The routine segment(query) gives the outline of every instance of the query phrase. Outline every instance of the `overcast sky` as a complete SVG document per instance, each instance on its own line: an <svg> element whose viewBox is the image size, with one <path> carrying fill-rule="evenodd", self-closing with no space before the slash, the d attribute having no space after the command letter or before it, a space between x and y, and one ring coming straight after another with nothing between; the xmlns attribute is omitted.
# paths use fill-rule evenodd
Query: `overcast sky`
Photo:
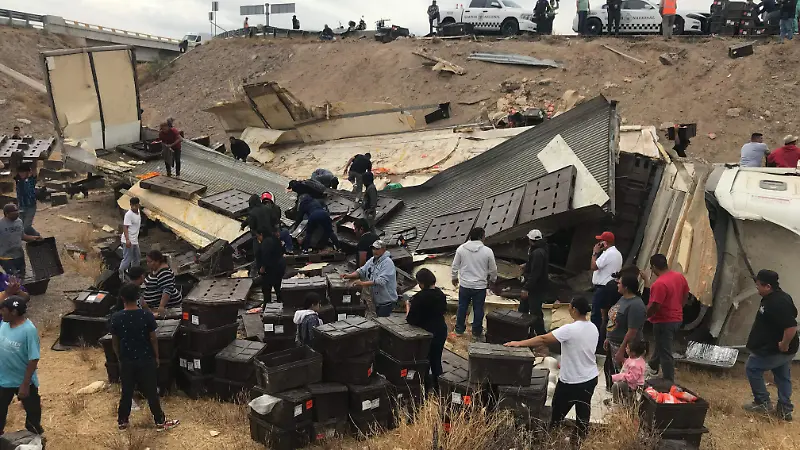
<svg viewBox="0 0 800 450"><path fill-rule="evenodd" d="M209 0L36 0L2 0L3 8L38 14L49 14L87 23L164 36L178 38L189 32L212 32L207 17L212 5ZM428 30L426 10L430 0L297 0L296 5L297 15L304 29L319 30L326 23L335 29L341 22L345 27L349 20L357 21L363 16L370 29L374 29L374 22L381 18L392 19L395 24L409 28L415 34L425 34ZM239 16L239 5L257 5L259 1L237 0L220 0L217 25L225 29L241 28L244 17ZM572 34L571 26L575 11L575 1L565 0L562 4L555 24L556 34ZM679 7L686 8L708 10L711 0L679 0ZM272 26L291 27L291 15L274 15L269 18ZM441 10L452 8L457 4L456 0L438 0ZM514 0L519 4L532 10L536 0ZM265 17L250 17L250 25L264 24ZM601 5L605 0L592 0L592 4ZM470 0L463 0L467 5Z"/></svg>

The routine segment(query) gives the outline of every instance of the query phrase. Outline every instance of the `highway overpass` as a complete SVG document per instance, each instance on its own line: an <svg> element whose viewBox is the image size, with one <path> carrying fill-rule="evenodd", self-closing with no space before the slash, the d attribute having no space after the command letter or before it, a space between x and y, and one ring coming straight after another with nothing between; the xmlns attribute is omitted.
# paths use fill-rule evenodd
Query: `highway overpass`
<svg viewBox="0 0 800 450"><path fill-rule="evenodd" d="M78 45L87 47L98 46L104 46L112 44L134 46L136 50L136 57L138 61L154 61L160 59L173 58L179 54L179 40L175 39L84 23L65 19L59 16L45 15L38 15L4 9L0 9L0 25L27 26L41 28L49 32L73 37L78 40Z"/></svg>

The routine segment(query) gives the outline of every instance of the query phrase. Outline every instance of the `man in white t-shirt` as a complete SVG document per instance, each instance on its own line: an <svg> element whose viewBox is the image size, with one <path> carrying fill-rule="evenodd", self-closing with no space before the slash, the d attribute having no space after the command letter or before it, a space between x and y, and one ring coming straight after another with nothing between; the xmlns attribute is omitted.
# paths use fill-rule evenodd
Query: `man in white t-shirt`
<svg viewBox="0 0 800 450"><path fill-rule="evenodd" d="M132 197L130 200L130 210L125 213L123 224L123 231L121 237L121 242L123 246L123 258L119 268L120 278L124 281L125 271L131 267L140 266L139 232L141 225L140 202L138 198Z"/></svg>
<svg viewBox="0 0 800 450"><path fill-rule="evenodd" d="M622 269L623 262L623 258L618 249L614 246L615 240L615 236L611 231L607 231L596 237L598 241L593 250L591 261L591 269L594 271L592 277L592 283L594 286L594 294L592 299L591 312L591 322L594 323L601 335L600 343L604 341L604 332L605 328L601 311L602 301L602 288L613 279L613 275Z"/></svg>

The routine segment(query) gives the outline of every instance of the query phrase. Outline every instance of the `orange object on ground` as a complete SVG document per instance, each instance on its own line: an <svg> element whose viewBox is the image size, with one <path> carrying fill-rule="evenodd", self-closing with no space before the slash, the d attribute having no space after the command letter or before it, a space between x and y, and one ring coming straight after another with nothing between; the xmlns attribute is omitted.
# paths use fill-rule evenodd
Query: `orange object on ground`
<svg viewBox="0 0 800 450"><path fill-rule="evenodd" d="M153 178L162 175L158 172L148 172L148 173L137 175L136 178L140 180L145 180Z"/></svg>
<svg viewBox="0 0 800 450"><path fill-rule="evenodd" d="M692 403L697 401L697 397L690 393L677 386L673 385L670 390L670 394L679 400L683 402Z"/></svg>

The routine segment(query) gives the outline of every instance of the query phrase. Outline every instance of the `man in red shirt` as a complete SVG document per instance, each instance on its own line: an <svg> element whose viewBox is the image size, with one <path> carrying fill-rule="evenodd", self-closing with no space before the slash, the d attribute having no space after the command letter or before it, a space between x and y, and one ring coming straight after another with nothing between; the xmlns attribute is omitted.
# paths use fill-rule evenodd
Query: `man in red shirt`
<svg viewBox="0 0 800 450"><path fill-rule="evenodd" d="M683 317L683 307L688 299L689 291L688 283L682 274L670 270L665 255L657 254L650 258L651 271L658 277L651 287L647 312L648 320L652 323L655 342L655 351L649 363L648 375L654 376L662 369L664 379L674 381L674 359L672 353L672 343L675 339L675 335L682 325Z"/></svg>
<svg viewBox="0 0 800 450"><path fill-rule="evenodd" d="M166 121L160 125L159 138L162 142L164 149L162 153L165 163L167 174L167 176L171 176L172 167L174 164L176 171L176 176L180 177L181 165L181 148L182 138L179 131L175 128L170 126Z"/></svg>
<svg viewBox="0 0 800 450"><path fill-rule="evenodd" d="M798 136L789 135L784 138L784 146L777 149L770 153L767 157L767 167L792 168L796 168L797 164L800 159L800 150L797 146Z"/></svg>

